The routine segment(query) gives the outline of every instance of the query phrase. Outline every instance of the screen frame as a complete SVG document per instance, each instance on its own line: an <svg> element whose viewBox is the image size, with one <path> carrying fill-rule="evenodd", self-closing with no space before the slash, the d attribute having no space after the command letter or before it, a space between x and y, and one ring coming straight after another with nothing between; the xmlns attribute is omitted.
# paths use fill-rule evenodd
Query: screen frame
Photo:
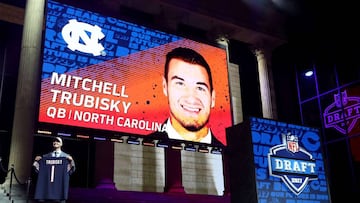
<svg viewBox="0 0 360 203"><path fill-rule="evenodd" d="M37 120L38 122L38 129L52 129L54 133L67 131L70 134L79 134L84 133L90 136L94 136L97 134L101 134L108 138L112 137L112 135L118 136L119 135L135 135L139 137L146 136L144 135L128 132L119 131L115 130L102 129L94 128L87 128L83 126L66 125L59 123L54 123ZM227 82L227 91L228 89L227 95L229 102L227 103L228 107L229 124L227 127L233 125L232 110L231 106L230 85L228 73L228 64L226 64L226 68L227 76L226 78ZM225 58L227 62L227 57L226 47L220 44L214 43L194 41L188 37L186 37L187 40L203 44L203 45L221 49L225 52ZM46 1L46 5L50 2L58 3L64 6L68 6L85 11L86 12L90 12L95 13L93 11L81 8L82 7L75 6L57 1ZM44 47L46 35L46 30L45 32L43 42L43 47ZM155 31L162 32L161 30L147 27L146 28L150 29L154 29ZM225 140L222 144L226 145L226 138L225 134L223 136ZM38 112L40 117L39 112L42 104L39 100L39 110ZM48 13L47 5L46 8L46 17ZM99 15L104 15L102 13L95 12ZM167 35L173 35L173 34L166 32ZM44 60L42 60L41 64L43 67ZM183 36L174 35L178 37L183 38ZM140 24L137 24L137 26L144 27ZM123 21L119 18L115 18L117 20ZM126 22L132 23L134 22L125 21ZM42 55L42 59L44 59L44 55ZM104 16L105 18L110 16ZM223 131L225 132L225 126ZM41 53L44 54L44 51ZM196 144L197 142L193 142ZM42 90L42 83L41 88Z"/></svg>

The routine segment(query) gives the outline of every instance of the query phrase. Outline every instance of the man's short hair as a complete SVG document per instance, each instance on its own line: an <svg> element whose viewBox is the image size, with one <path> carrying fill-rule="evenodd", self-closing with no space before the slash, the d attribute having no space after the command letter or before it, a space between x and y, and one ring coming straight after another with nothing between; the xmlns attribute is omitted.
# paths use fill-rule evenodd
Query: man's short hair
<svg viewBox="0 0 360 203"><path fill-rule="evenodd" d="M166 82L168 79L168 72L170 60L175 58L178 59L182 60L188 63L200 65L206 69L209 79L210 87L210 91L214 90L213 89L213 86L211 70L209 65L201 54L192 49L184 47L177 47L167 53L166 58L165 64L164 75Z"/></svg>

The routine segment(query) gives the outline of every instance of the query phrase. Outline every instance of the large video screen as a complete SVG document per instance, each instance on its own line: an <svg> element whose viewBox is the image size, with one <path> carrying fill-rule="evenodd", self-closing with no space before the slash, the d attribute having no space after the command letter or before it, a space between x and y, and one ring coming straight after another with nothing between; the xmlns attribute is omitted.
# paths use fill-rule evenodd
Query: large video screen
<svg viewBox="0 0 360 203"><path fill-rule="evenodd" d="M194 125L183 129L194 132L206 122L212 134L217 140L226 146L225 128L232 125L226 50L220 47L202 43L164 32L71 6L54 1L47 1L46 27L44 41L39 115L38 119L39 123L50 124L127 133L144 136L157 132L163 132L168 129L167 120L171 114L175 118L186 117L183 122L195 121ZM210 68L211 78L204 68L196 69L200 65L194 60L188 63L188 68L176 73L174 68L169 68L167 81L163 79L166 59L166 55L171 51L178 48L184 56L184 50L192 50L203 58ZM187 111L182 115L176 117L177 111ZM190 138L194 142L203 142ZM170 61L169 66L175 63ZM169 110L172 105L175 109ZM174 125L181 125L180 122Z"/></svg>

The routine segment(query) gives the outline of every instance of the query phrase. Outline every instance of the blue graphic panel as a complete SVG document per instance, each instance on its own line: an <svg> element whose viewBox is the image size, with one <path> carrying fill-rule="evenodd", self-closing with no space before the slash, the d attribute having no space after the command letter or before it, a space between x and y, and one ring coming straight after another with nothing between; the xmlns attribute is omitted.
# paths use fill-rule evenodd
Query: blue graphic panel
<svg viewBox="0 0 360 203"><path fill-rule="evenodd" d="M110 17L106 17L96 13L58 3L54 1L48 1L47 8L47 13L43 59L42 78L48 78L52 72L64 73L94 64L97 64L117 57L124 56L172 42L176 41L183 38L156 30Z"/></svg>
<svg viewBox="0 0 360 203"><path fill-rule="evenodd" d="M325 172L320 136L318 129L260 118L250 118L250 124L256 174L256 182L258 201L260 203L276 202L295 203L302 202L321 203L330 202L327 180Z"/></svg>

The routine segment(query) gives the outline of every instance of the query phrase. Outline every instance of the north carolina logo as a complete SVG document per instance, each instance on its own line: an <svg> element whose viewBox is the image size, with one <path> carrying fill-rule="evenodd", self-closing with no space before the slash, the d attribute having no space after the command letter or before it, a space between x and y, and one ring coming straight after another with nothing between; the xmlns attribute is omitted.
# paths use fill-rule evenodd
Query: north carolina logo
<svg viewBox="0 0 360 203"><path fill-rule="evenodd" d="M284 143L270 148L268 156L269 170L270 175L276 177L280 178L286 185L294 194L299 195L304 189L310 180L317 180L316 163L311 154L301 147L299 145L297 136L290 133L281 135Z"/></svg>
<svg viewBox="0 0 360 203"><path fill-rule="evenodd" d="M329 128L333 127L341 133L344 134L351 132L360 117L360 97L348 97L346 90L340 94L334 94L334 103L330 104L324 111L324 118L325 128Z"/></svg>
<svg viewBox="0 0 360 203"><path fill-rule="evenodd" d="M69 20L69 23L64 26L62 30L62 34L63 38L68 45L68 48L73 51L77 50L81 52L92 54L95 56L99 56L100 54L104 54L103 52L104 48L99 42L105 35L102 33L101 28L96 25L91 25L83 22L79 22L75 19ZM91 36L89 38L88 32Z"/></svg>

